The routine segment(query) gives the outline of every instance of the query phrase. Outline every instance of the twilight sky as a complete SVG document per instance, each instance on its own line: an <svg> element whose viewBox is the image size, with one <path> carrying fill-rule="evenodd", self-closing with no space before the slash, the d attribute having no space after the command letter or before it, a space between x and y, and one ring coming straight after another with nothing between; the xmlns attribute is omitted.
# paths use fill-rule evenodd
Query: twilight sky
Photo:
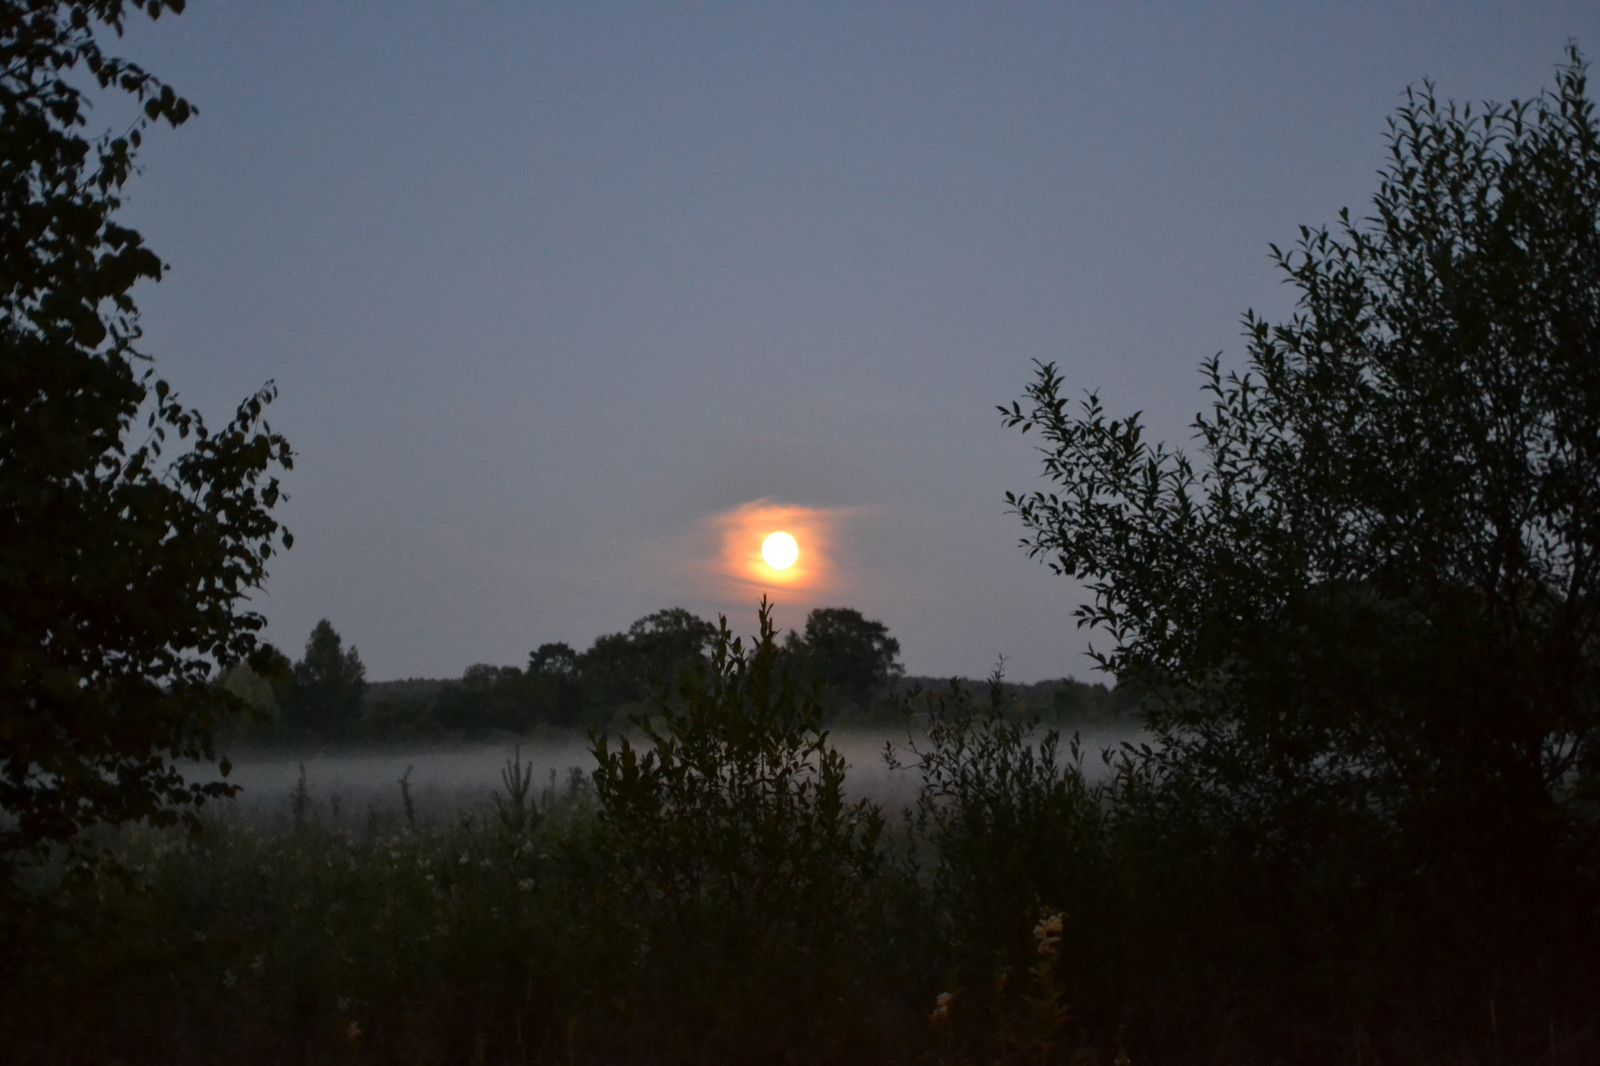
<svg viewBox="0 0 1600 1066"><path fill-rule="evenodd" d="M1020 396L1034 359L1058 361L1074 387L1099 390L1113 414L1143 409L1156 437L1183 440L1199 401L1197 363L1220 349L1240 359L1239 317L1247 307L1280 319L1291 306L1265 249L1370 202L1385 124L1406 86L1430 77L1455 100L1532 96L1549 84L1568 38L1600 55L1600 5L1419 3L1297 5L196 3L182 17L136 26L122 46L201 108L196 121L149 138L125 214L173 269L140 292L146 349L184 397L217 421L269 377L282 389L271 418L299 453L282 514L297 538L258 600L272 639L295 657L322 616L359 648L371 678L459 675L469 663L522 664L533 646L561 639L577 647L673 604L751 630L760 586L733 566L738 531L773 514L814 534L807 578L773 590L780 626L799 626L811 606L853 606L891 627L910 673L985 675L1002 653L1013 680L1092 674L1071 616L1078 590L1024 557L1002 493L1039 484L1030 441L1001 427L994 406Z"/></svg>

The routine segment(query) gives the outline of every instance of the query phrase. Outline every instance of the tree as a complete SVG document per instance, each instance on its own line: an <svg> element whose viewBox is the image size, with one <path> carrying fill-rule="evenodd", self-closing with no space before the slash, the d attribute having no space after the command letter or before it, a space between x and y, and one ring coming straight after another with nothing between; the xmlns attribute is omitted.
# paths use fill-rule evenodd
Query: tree
<svg viewBox="0 0 1600 1066"><path fill-rule="evenodd" d="M582 708L582 693L578 669L578 657L573 648L563 642L543 644L530 653L527 675L533 690L540 717L556 725L575 725Z"/></svg>
<svg viewBox="0 0 1600 1066"><path fill-rule="evenodd" d="M275 472L291 467L290 446L261 419L275 392L270 384L242 403L228 425L215 431L152 372L135 344L140 334L131 290L140 279L158 280L164 267L136 232L113 221L145 128L157 120L177 127L194 113L189 104L139 66L101 52L96 33L121 33L129 13L181 12L183 0L5 0L0 5L0 663L0 806L9 814L0 842L5 853L71 837L87 823L144 818L171 823L178 807L231 792L225 784L186 784L170 760L214 758L210 732L218 714L242 707L239 698L212 684L221 667L242 661L269 670L270 652L257 636L265 620L242 603L265 579L267 562L292 540L270 513L282 496ZM84 81L138 102L139 116L124 133L88 139Z"/></svg>
<svg viewBox="0 0 1600 1066"><path fill-rule="evenodd" d="M671 685L678 675L704 661L704 650L716 633L715 627L682 607L661 610L634 621L627 632L602 636L576 661L579 674L591 700L606 708L650 699L658 690Z"/></svg>
<svg viewBox="0 0 1600 1066"><path fill-rule="evenodd" d="M479 663L468 666L460 681L446 684L435 699L434 716L442 727L477 735L493 730L517 731L531 724L533 708L529 705L527 679L520 669Z"/></svg>
<svg viewBox="0 0 1600 1066"><path fill-rule="evenodd" d="M792 633L786 647L802 669L809 669L838 698L861 706L904 672L898 661L899 644L883 623L866 619L858 610L847 608L817 608L808 613L802 638Z"/></svg>
<svg viewBox="0 0 1600 1066"><path fill-rule="evenodd" d="M318 733L337 735L347 731L359 716L361 701L366 689L365 668L355 647L344 651L341 638L326 618L317 623L307 641L303 658L293 665L283 700L283 716L288 725Z"/></svg>
<svg viewBox="0 0 1600 1066"><path fill-rule="evenodd" d="M578 669L578 657L576 652L564 642L542 644L530 653L528 669L529 673L560 680L569 681L575 679Z"/></svg>
<svg viewBox="0 0 1600 1066"><path fill-rule="evenodd" d="M718 634L717 627L681 607L675 607L656 612L632 623L629 632L629 638L643 664L646 683L652 687L672 684L679 674L704 662L706 650Z"/></svg>
<svg viewBox="0 0 1600 1066"><path fill-rule="evenodd" d="M1050 491L1007 495L1026 528L1028 553L1089 588L1077 620L1108 635L1099 665L1152 695L1150 723L1160 739L1150 768L1201 797L1247 853L1303 878L1348 860L1339 891L1379 893L1437 945L1477 943L1463 974L1504 966L1509 953L1550 949L1547 920L1569 940L1585 924L1579 855L1592 855L1595 828L1580 784L1595 779L1600 706L1600 134L1576 48L1552 90L1534 101L1474 108L1439 102L1430 83L1410 94L1389 125L1388 156L1370 217L1301 233L1297 245L1271 254L1300 294L1296 314L1276 326L1247 313L1248 370L1225 373L1217 356L1202 366L1208 408L1194 420L1198 458L1144 439L1139 417L1108 418L1094 393L1073 404L1055 365L1041 365L1024 401L1000 408L1007 424L1038 432Z"/></svg>

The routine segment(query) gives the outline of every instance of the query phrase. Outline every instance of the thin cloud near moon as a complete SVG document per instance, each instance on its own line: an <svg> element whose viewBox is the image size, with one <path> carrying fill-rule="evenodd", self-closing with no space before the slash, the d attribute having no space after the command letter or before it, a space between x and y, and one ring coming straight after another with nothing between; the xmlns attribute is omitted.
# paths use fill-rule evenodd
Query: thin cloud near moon
<svg viewBox="0 0 1600 1066"><path fill-rule="evenodd" d="M719 537L719 553L714 565L719 577L739 591L784 590L823 592L832 587L837 570L836 535L844 511L811 507L762 498L714 515L708 521ZM762 557L762 545L768 537L778 532L787 533L795 542L799 552L793 564L783 569L772 568Z"/></svg>

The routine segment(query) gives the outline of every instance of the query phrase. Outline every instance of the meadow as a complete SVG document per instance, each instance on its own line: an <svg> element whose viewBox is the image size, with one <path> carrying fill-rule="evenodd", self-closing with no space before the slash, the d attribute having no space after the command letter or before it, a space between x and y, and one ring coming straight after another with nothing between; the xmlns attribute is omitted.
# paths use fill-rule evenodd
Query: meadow
<svg viewBox="0 0 1600 1066"><path fill-rule="evenodd" d="M909 1061L953 1054L976 1037L1004 1060L1031 1061L1057 1047L1087 1050L1063 1002L1044 1012L998 987L952 1010L951 973L925 862L941 866L936 830L915 808L935 802L934 781L907 744L929 744L926 712L899 736L900 767L883 762L883 736L851 736L818 748L789 721L788 746L762 755L758 775L789 774L781 788L722 809L723 819L640 827L675 839L677 870L637 860L641 841L607 822L593 754L567 737L511 751L484 745L424 754L396 752L243 761L232 776L246 785L239 800L211 807L199 836L132 826L100 833L88 852L34 870L28 920L9 929L24 980L3 998L6 1043L28 1061L247 1062ZM1016 747L1047 793L1077 779L1074 765L1058 757L1032 767L1032 748ZM819 790L841 750L862 768L831 802ZM1002 715L984 725L964 692L955 711L964 731L1022 730ZM1024 953L1024 964L1057 957L1059 927L1045 952ZM1025 907L1018 915L1026 932L1050 916ZM740 758L724 751L729 785Z"/></svg>
<svg viewBox="0 0 1600 1066"><path fill-rule="evenodd" d="M14 1062L241 1063L808 1063L1583 1062L1597 1049L1581 984L1501 985L1490 993L1441 978L1440 957L1417 956L1413 932L1351 891L1370 867L1322 867L1324 883L1285 893L1282 870L1247 861L1195 805L1156 787L1145 748L1103 753L1021 716L1003 690L950 689L909 698L893 766L875 755L880 737L826 737L820 705L764 673L756 653L720 666L631 734L513 750L483 745L438 753L432 766L405 752L240 765L264 799L208 807L201 834L123 826L30 871L29 889L5 926L14 978L0 1001L0 1037Z"/></svg>

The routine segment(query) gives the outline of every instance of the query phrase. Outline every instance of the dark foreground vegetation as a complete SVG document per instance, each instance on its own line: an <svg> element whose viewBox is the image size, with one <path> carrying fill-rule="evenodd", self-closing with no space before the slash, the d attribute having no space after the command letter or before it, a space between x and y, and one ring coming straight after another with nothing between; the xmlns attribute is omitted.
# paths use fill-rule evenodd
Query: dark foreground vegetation
<svg viewBox="0 0 1600 1066"><path fill-rule="evenodd" d="M1589 1062L1600 1050L1594 1009L1593 868L1574 867L1522 898L1538 908L1503 909L1477 880L1422 880L1395 841L1323 839L1316 854L1264 855L1211 803L1188 803L1140 752L1123 752L1105 784L1086 784L1073 742L1016 722L999 687L977 698L960 688L908 698L909 738L895 756L922 786L908 813L843 802L844 763L828 746L815 693L780 675L780 651L769 629L748 649L720 634L707 665L684 680L676 707L639 721L632 739L596 735L597 772L544 787L510 764L493 805L447 822L431 822L404 804L343 819L288 798L282 831L256 831L219 812L198 836L133 828L96 838L102 854L35 867L5 924L13 977L0 1004L0 1039L16 1062L1139 1062Z"/></svg>

